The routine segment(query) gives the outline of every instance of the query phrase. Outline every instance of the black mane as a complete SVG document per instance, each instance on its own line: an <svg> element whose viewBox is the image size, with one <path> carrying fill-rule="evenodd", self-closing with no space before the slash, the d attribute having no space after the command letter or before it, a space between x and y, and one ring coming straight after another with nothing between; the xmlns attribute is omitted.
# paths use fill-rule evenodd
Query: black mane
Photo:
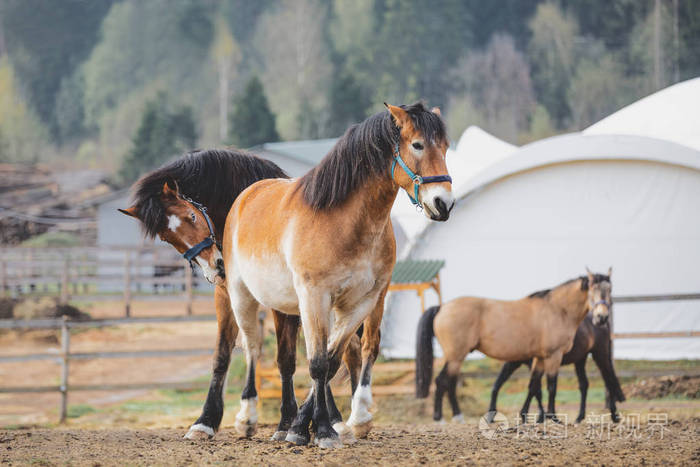
<svg viewBox="0 0 700 467"><path fill-rule="evenodd" d="M581 281L581 291L587 291L589 287L589 283L588 276L581 276L576 278L569 280L553 288L547 289L542 290L534 292L527 297L530 298L544 298L548 296L554 289L564 286L576 281ZM598 274L593 274L593 285L602 282L610 282L610 278L608 275Z"/></svg>
<svg viewBox="0 0 700 467"><path fill-rule="evenodd" d="M399 139L399 129L394 123L390 113L386 111L382 111L349 128L320 163L300 179L299 184L305 201L315 210L327 209L340 205L354 191L370 177L380 175L388 170L388 165L394 146ZM408 106L401 106L409 115L415 128L422 132L427 141L436 142L447 140L447 136L444 123L438 115L426 109L422 102Z"/></svg>
<svg viewBox="0 0 700 467"><path fill-rule="evenodd" d="M160 196L166 182L173 188L177 187L180 193L206 206L219 238L223 230L227 214L237 196L247 187L257 181L268 178L288 178L287 174L274 163L244 151L234 150L215 149L213 150L193 151L145 175L134 184L133 204L137 209L137 215L142 222L145 233L152 238L166 225L165 207Z"/></svg>

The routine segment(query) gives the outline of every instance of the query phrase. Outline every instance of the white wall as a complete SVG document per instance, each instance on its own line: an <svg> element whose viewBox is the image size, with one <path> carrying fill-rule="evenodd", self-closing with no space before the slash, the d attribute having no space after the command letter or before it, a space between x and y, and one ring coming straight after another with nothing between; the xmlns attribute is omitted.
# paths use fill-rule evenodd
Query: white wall
<svg viewBox="0 0 700 467"><path fill-rule="evenodd" d="M446 265L441 274L443 296L446 301L465 294L506 299L515 299L583 274L586 266L601 273L613 265L613 295L681 293L700 292L700 171L652 162L598 160L545 166L501 179L458 203L448 223L431 225L411 256L415 258L445 258ZM700 301L688 302L614 305L615 331L700 330ZM387 356L413 357L415 329L420 312L418 299L411 293L395 294L385 315L383 342ZM700 358L700 339L675 339L617 340L615 346L615 358ZM437 301L431 294L426 303L434 305Z"/></svg>

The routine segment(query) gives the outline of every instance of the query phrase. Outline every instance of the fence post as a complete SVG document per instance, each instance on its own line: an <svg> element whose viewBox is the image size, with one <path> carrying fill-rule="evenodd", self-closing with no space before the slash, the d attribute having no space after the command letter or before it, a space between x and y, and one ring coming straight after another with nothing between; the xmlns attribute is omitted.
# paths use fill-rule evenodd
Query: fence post
<svg viewBox="0 0 700 467"><path fill-rule="evenodd" d="M65 423L67 416L68 381L69 365L69 358L70 336L69 330L67 324L67 317L64 314L61 329L62 357L61 383L60 387L61 397L60 416L59 423Z"/></svg>
<svg viewBox="0 0 700 467"><path fill-rule="evenodd" d="M9 290L7 280L7 268L5 260L0 260L0 286L2 289L0 296L6 297L9 296Z"/></svg>
<svg viewBox="0 0 700 467"><path fill-rule="evenodd" d="M186 311L187 315L192 315L193 311L193 275L192 268L189 264L185 263L185 279L186 301Z"/></svg>
<svg viewBox="0 0 700 467"><path fill-rule="evenodd" d="M60 303L60 304L64 305L68 303L69 299L69 258L65 256L64 260L63 269L61 277Z"/></svg>
<svg viewBox="0 0 700 467"><path fill-rule="evenodd" d="M131 264L130 251L126 250L125 252L124 279L124 290L125 312L126 318L130 317L131 299Z"/></svg>

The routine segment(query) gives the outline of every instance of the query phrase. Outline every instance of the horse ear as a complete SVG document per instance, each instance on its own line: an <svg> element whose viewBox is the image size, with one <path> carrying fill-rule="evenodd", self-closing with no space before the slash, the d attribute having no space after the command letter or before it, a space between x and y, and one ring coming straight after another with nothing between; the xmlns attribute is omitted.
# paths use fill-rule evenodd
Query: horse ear
<svg viewBox="0 0 700 467"><path fill-rule="evenodd" d="M587 278L588 276L589 284L591 285L593 284L593 280L594 278L593 274L587 266L586 265Z"/></svg>
<svg viewBox="0 0 700 467"><path fill-rule="evenodd" d="M131 217L138 218L137 211L137 207L133 206L126 209L118 209L118 211L126 215Z"/></svg>
<svg viewBox="0 0 700 467"><path fill-rule="evenodd" d="M170 183L166 182L164 184L162 193L166 196L167 196L177 197L179 194L179 190L176 183L174 182L173 182L175 187L174 189L170 187Z"/></svg>
<svg viewBox="0 0 700 467"><path fill-rule="evenodd" d="M399 107L388 104L385 101L384 104L387 108L391 114L397 127L402 128L410 121L408 114L405 110Z"/></svg>
<svg viewBox="0 0 700 467"><path fill-rule="evenodd" d="M430 111L439 116L441 116L441 112L439 107L436 106L431 109L432 110Z"/></svg>
<svg viewBox="0 0 700 467"><path fill-rule="evenodd" d="M608 277L611 277L612 273L612 266L610 266L608 270Z"/></svg>

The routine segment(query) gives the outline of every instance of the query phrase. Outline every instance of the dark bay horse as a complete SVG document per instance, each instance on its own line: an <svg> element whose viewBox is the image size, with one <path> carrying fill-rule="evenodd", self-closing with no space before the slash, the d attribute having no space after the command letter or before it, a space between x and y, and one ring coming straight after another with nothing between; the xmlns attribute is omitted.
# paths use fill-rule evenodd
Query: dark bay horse
<svg viewBox="0 0 700 467"><path fill-rule="evenodd" d="M430 220L446 221L454 202L445 159L448 142L445 126L438 112L428 110L421 103L410 106L387 106L389 112L381 112L348 129L318 166L298 180L273 179L260 181L250 186L237 197L227 218L223 240L226 288L236 320L242 333L247 365L247 381L241 396L241 412L236 420L249 436L255 431L257 416L254 371L258 357L257 304L301 317L313 386L287 434L286 440L303 446L311 440L310 423L315 435L314 443L325 448L343 446L333 425L343 423L327 382L338 370L347 343L364 321L361 377L352 399L352 412L347 422L358 435L365 433L371 425L371 370L379 343L379 329L385 298L395 261L395 240L389 214L399 189L404 189Z"/></svg>
<svg viewBox="0 0 700 467"><path fill-rule="evenodd" d="M446 363L436 379L434 420L442 420L442 400L446 391L457 422L463 419L456 395L456 386L461 364L467 354L474 350L478 350L490 357L506 361L533 360L531 377L526 405L540 389L542 374L546 372L550 397L550 414L554 414L554 399L556 392L556 378L563 355L572 348L576 331L588 312L592 312L594 324L606 322L609 314L611 285L609 275L589 273L585 276L568 281L554 288L532 294L520 300L510 301L470 297L461 297L425 312L418 323L416 355L416 397L427 397L432 376L433 357L432 338L437 337L445 356Z"/></svg>
<svg viewBox="0 0 700 467"><path fill-rule="evenodd" d="M588 384L585 367L589 353L599 369L606 388L606 405L610 410L612 421L618 422L619 418L615 404L626 400L613 366L611 351L611 338L610 327L607 322L597 326L593 324L592 315L589 313L576 331L573 346L562 358L562 365L574 364L581 394L579 414L576 419L576 423L580 423L585 419ZM493 386L487 419L490 423L497 411L496 404L499 390L517 368L524 364L531 368L532 360L524 360L513 362L505 362ZM542 403L542 394L539 390L535 395L540 411L539 422L544 421L545 413ZM527 413L530 407L524 407L521 412Z"/></svg>
<svg viewBox="0 0 700 467"><path fill-rule="evenodd" d="M208 394L202 413L187 434L186 438L212 437L219 428L224 410L224 389L232 352L238 332L238 327L233 316L223 280L223 263L219 249L210 247L221 243L226 217L235 199L246 187L259 180L270 178L289 178L282 170L273 163L243 151L222 149L192 152L145 175L134 186L134 202L131 207L120 211L141 221L145 233L150 237L158 236L182 253L193 252L198 254L187 258L199 265L210 282L215 282L215 303L218 325L218 333L213 362L213 373ZM282 382L282 396L281 417L275 437L284 439L286 432L297 412L293 383L296 360L296 342L300 322L299 317L273 311L278 347L277 362ZM356 388L359 375L359 344L355 344L344 358L349 367L352 386ZM204 232L205 243L201 243L202 234L196 230Z"/></svg>

